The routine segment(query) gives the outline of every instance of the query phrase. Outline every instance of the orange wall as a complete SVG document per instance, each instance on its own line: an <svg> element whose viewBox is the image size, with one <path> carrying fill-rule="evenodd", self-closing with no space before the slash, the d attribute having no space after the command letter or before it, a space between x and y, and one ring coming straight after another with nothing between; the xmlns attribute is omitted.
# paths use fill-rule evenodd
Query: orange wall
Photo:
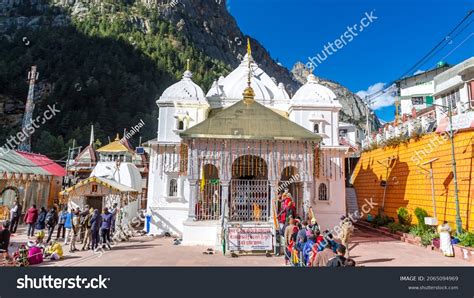
<svg viewBox="0 0 474 298"><path fill-rule="evenodd" d="M406 144L383 148L363 153L352 176L352 181L357 193L359 208L364 204L364 200L371 198L381 206L384 188L380 184L381 180L387 180L388 184L385 205L385 213L389 216L396 218L396 211L400 206L407 207L412 214L416 207L420 207L426 210L432 217L433 211L430 180L428 176L423 175L421 169L416 166L418 160L420 165L434 158L440 158L433 163L437 212L438 221L447 220L455 229L455 210L454 187L451 160L451 145L449 139L445 140L437 134L428 134L416 141L412 140ZM474 139L474 131L456 133L455 140L455 154L457 165L457 172L461 218L465 229L474 230L474 205L473 201L474 191L473 175ZM387 164L388 157L394 157L387 179L386 178L386 169L378 161ZM377 213L378 209L376 208L370 212L374 217ZM413 223L417 222L413 214Z"/></svg>

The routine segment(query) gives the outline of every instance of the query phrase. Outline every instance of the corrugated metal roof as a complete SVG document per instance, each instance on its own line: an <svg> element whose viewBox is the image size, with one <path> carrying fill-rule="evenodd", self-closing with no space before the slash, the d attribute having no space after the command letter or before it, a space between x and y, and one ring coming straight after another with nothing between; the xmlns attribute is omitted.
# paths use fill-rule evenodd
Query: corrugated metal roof
<svg viewBox="0 0 474 298"><path fill-rule="evenodd" d="M210 116L206 120L187 130L179 135L184 138L212 138L235 139L279 140L305 140L318 141L322 138L317 135L257 102L249 104L240 101L235 104Z"/></svg>
<svg viewBox="0 0 474 298"><path fill-rule="evenodd" d="M16 152L11 150L4 152L4 150L0 150L0 173L16 173L29 174L48 175L52 175L41 167L32 162Z"/></svg>
<svg viewBox="0 0 474 298"><path fill-rule="evenodd" d="M30 161L44 170L49 173L49 175L62 177L66 175L66 172L64 168L44 155L26 152L19 151L15 153L17 153Z"/></svg>

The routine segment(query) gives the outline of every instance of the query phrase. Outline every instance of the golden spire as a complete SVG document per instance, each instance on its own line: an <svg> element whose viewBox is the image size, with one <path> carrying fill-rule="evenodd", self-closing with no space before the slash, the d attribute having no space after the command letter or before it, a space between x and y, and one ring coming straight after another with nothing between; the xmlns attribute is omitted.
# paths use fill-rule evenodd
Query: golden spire
<svg viewBox="0 0 474 298"><path fill-rule="evenodd" d="M250 40L251 39L247 38L247 49L248 69L248 76L247 87L244 91L243 95L244 99L244 103L249 104L253 104L255 95L254 91L251 86L251 74L252 76L251 69L251 49Z"/></svg>
<svg viewBox="0 0 474 298"><path fill-rule="evenodd" d="M190 59L187 59L187 62L186 71L190 71Z"/></svg>

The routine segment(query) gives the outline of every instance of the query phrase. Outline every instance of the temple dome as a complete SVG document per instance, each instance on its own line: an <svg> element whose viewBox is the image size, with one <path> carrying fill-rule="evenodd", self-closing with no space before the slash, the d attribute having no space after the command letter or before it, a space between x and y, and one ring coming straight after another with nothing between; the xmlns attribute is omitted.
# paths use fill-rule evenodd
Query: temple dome
<svg viewBox="0 0 474 298"><path fill-rule="evenodd" d="M209 97L217 97L231 99L242 99L242 94L247 86L248 72L248 63L250 58L250 68L252 73L251 80L251 85L255 93L255 100L260 101L279 99L289 99L289 97L283 86L277 86L270 76L263 71L255 62L252 57L246 54L240 65L225 78L220 78L217 82L216 80L206 96Z"/></svg>
<svg viewBox="0 0 474 298"><path fill-rule="evenodd" d="M204 93L202 89L196 84L192 80L192 72L188 70L184 72L182 79L178 82L172 85L165 90L159 100L162 101L206 101Z"/></svg>
<svg viewBox="0 0 474 298"><path fill-rule="evenodd" d="M294 95L292 99L292 103L304 104L305 103L310 104L329 105L340 106L340 103L336 100L336 96L332 90L318 83L316 76L310 74L307 78L307 82L301 87L298 90Z"/></svg>

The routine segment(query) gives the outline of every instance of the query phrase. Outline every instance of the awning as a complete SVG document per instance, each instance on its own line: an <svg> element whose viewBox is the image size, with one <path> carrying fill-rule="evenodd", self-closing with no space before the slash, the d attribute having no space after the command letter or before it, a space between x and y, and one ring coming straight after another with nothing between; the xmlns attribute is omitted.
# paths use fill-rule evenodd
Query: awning
<svg viewBox="0 0 474 298"><path fill-rule="evenodd" d="M33 162L16 152L12 150L6 152L0 149L0 173L17 174L23 174L44 175L51 176L51 174L47 171Z"/></svg>
<svg viewBox="0 0 474 298"><path fill-rule="evenodd" d="M38 167L42 169L48 173L47 175L63 177L64 176L66 176L66 172L64 168L47 157L43 155L25 152L19 151L17 151L18 154L27 159L33 163Z"/></svg>
<svg viewBox="0 0 474 298"><path fill-rule="evenodd" d="M114 180L104 178L100 177L91 177L87 179L86 179L67 189L59 193L61 195L67 195L77 189L92 183L96 183L104 186L113 190L117 192L130 193L138 193L138 191L132 188L125 185L119 183Z"/></svg>

